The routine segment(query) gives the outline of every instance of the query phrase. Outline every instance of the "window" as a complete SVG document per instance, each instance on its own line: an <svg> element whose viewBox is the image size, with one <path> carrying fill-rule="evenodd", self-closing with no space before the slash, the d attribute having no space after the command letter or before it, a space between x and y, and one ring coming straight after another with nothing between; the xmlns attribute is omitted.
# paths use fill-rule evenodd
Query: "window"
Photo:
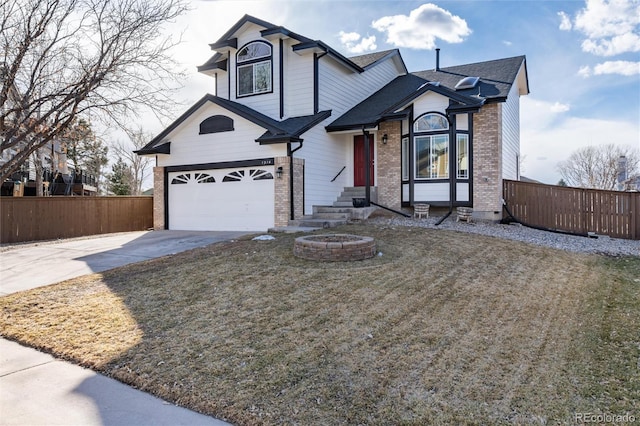
<svg viewBox="0 0 640 426"><path fill-rule="evenodd" d="M272 48L268 43L257 41L248 44L239 50L237 54L237 96L244 96L270 92L272 91Z"/></svg>
<svg viewBox="0 0 640 426"><path fill-rule="evenodd" d="M443 135L423 136L415 137L415 146L416 164L415 175L416 179L443 179L448 178L449 138L447 134L441 134Z"/></svg>
<svg viewBox="0 0 640 426"><path fill-rule="evenodd" d="M402 140L401 154L402 162L402 180L405 181L409 180L409 137L403 137Z"/></svg>
<svg viewBox="0 0 640 426"><path fill-rule="evenodd" d="M221 115L216 115L210 117L206 119L200 123L200 134L218 133L219 132L233 131L234 129L233 119L229 117Z"/></svg>
<svg viewBox="0 0 640 426"><path fill-rule="evenodd" d="M449 124L446 118L443 115L431 113L422 116L415 120L414 125L414 132L424 132L431 131L446 130L449 128Z"/></svg>
<svg viewBox="0 0 640 426"><path fill-rule="evenodd" d="M449 175L449 124L447 118L443 115L436 113L427 113L417 118L414 122L414 131L416 135L414 139L415 165L415 179L447 179Z"/></svg>
<svg viewBox="0 0 640 426"><path fill-rule="evenodd" d="M466 134L457 134L457 178L462 179L468 179L469 177L468 158L469 160L469 136Z"/></svg>

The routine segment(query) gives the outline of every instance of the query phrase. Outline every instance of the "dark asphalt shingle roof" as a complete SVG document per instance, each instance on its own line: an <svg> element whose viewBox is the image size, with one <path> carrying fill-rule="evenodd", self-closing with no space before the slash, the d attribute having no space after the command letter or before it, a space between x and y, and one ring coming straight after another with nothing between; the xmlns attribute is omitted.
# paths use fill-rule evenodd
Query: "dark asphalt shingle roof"
<svg viewBox="0 0 640 426"><path fill-rule="evenodd" d="M376 52L351 57L347 58L357 65L364 69L382 59L397 53L399 53L398 49L393 49L389 50Z"/></svg>
<svg viewBox="0 0 640 426"><path fill-rule="evenodd" d="M412 73L415 75L429 81L438 81L444 86L449 88L455 91L455 85L463 78L468 76L475 77L480 77L480 81L478 85L472 89L458 90L458 93L469 96L474 95L479 95L486 98L506 98L522 64L526 60L524 55L515 57L482 62L442 68L438 71L432 70L423 71Z"/></svg>
<svg viewBox="0 0 640 426"><path fill-rule="evenodd" d="M443 68L438 71L422 71L400 76L338 118L326 127L327 131L335 131L352 129L364 126L375 126L384 118L427 91L434 91L450 98L456 107L469 108L473 109L479 107L486 102L499 102L505 100L525 59L524 55L517 57ZM481 78L477 86L471 89L455 90L455 85L463 78L468 76L476 76Z"/></svg>

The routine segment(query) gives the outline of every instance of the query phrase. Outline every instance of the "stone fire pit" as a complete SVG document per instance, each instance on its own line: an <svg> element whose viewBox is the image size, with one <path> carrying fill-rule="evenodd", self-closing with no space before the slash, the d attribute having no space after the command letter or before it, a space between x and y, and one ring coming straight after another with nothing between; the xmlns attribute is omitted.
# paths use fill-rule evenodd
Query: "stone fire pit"
<svg viewBox="0 0 640 426"><path fill-rule="evenodd" d="M345 261L362 260L374 257L377 252L376 244L373 238L362 236L346 234L325 234L323 235L316 235L299 237L295 239L294 248L294 255L298 257L310 260L327 261Z"/></svg>

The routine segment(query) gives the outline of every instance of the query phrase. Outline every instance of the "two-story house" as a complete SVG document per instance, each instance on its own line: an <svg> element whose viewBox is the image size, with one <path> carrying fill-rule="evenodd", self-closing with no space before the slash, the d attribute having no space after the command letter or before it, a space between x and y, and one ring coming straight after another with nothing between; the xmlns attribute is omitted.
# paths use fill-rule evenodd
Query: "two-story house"
<svg viewBox="0 0 640 426"><path fill-rule="evenodd" d="M199 101L137 153L155 156L154 181L154 225L159 229L224 230L262 230L282 226L313 212L314 206L332 205L345 187L365 187L364 195L393 210L423 202L433 205L473 207L477 219L499 220L501 216L502 179L519 179L519 96L529 94L525 56L441 68L437 58L435 70L409 73L398 49L347 58L324 43L247 15L210 46L216 53L197 70L212 77L212 92Z"/></svg>

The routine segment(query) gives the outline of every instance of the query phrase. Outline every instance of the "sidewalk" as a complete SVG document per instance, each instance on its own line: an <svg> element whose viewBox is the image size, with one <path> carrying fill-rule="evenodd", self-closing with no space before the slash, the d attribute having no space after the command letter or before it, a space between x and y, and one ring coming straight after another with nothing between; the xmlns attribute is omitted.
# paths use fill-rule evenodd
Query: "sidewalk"
<svg viewBox="0 0 640 426"><path fill-rule="evenodd" d="M211 425L220 426L229 424L174 405L94 372L0 337L0 425ZM32 244L3 248L0 263L0 296L37 287L131 263L175 253L221 241L237 238L245 233L158 231L128 233Z"/></svg>
<svg viewBox="0 0 640 426"><path fill-rule="evenodd" d="M56 359L49 355L4 339L0 339L0 424L5 425L203 425L222 426L228 423L179 407L84 368Z"/></svg>

